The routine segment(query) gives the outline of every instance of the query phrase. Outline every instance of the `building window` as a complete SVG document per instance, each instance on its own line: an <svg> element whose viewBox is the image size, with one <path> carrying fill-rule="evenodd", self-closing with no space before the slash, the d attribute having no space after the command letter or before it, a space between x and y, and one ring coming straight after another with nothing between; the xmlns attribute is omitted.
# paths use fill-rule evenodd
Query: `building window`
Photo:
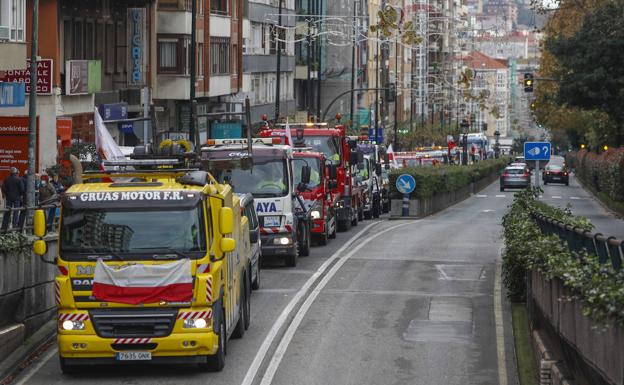
<svg viewBox="0 0 624 385"><path fill-rule="evenodd" d="M0 0L0 36L14 42L25 42L25 30L26 0Z"/></svg>
<svg viewBox="0 0 624 385"><path fill-rule="evenodd" d="M210 42L211 56L211 75L222 75L230 73L230 39L221 37L213 37Z"/></svg>
<svg viewBox="0 0 624 385"><path fill-rule="evenodd" d="M270 39L270 54L272 55L277 53L277 46L279 40L279 46L283 55L285 52L285 47L286 33L285 29L279 27L279 29L272 25Z"/></svg>
<svg viewBox="0 0 624 385"><path fill-rule="evenodd" d="M227 7L228 0L212 0L211 3L211 13L216 14L227 15L228 13L228 5Z"/></svg>
<svg viewBox="0 0 624 385"><path fill-rule="evenodd" d="M81 59L84 57L83 48L83 41L84 37L83 24L82 20L76 19L78 20L74 20L73 27L73 53L72 57L75 59Z"/></svg>
<svg viewBox="0 0 624 385"><path fill-rule="evenodd" d="M232 56L231 60L232 60L231 72L234 76L238 74L238 45L234 43L232 51Z"/></svg>
<svg viewBox="0 0 624 385"><path fill-rule="evenodd" d="M85 43L86 59L92 60L95 59L95 51L96 47L95 38L95 25L93 20L87 20L85 27Z"/></svg>
<svg viewBox="0 0 624 385"><path fill-rule="evenodd" d="M106 24L106 46L105 67L106 73L110 74L114 71L115 55L115 27L112 21Z"/></svg>
<svg viewBox="0 0 624 385"><path fill-rule="evenodd" d="M203 77L204 75L204 54L203 43L197 43L197 76L199 77Z"/></svg>
<svg viewBox="0 0 624 385"><path fill-rule="evenodd" d="M185 36L158 36L157 42L158 48L158 74L169 74L184 75L188 74L188 67L187 69L189 50L189 39Z"/></svg>

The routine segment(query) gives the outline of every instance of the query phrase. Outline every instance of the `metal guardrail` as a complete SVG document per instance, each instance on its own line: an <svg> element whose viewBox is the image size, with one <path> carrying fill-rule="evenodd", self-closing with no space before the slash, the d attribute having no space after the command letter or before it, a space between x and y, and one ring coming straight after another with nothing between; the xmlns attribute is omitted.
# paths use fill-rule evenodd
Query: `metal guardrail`
<svg viewBox="0 0 624 385"><path fill-rule="evenodd" d="M597 255L600 263L603 264L610 262L615 270L620 270L622 267L622 262L624 258L624 241L616 238L612 236L608 237L600 233L595 233L548 217L538 213L533 213L532 216L536 221L542 233L546 235L556 235L562 240L566 242L571 253L580 253L583 249L592 254Z"/></svg>
<svg viewBox="0 0 624 385"><path fill-rule="evenodd" d="M32 219L32 213L38 209L43 209L46 214L46 220L48 231L51 231L57 228L59 218L56 214L56 209L60 206L60 202L57 200L50 203L32 207L0 208L0 234L11 232L18 232L27 235L32 235L33 228ZM13 226L14 221L13 216L18 215L17 226ZM5 222L5 216L9 215L10 216Z"/></svg>

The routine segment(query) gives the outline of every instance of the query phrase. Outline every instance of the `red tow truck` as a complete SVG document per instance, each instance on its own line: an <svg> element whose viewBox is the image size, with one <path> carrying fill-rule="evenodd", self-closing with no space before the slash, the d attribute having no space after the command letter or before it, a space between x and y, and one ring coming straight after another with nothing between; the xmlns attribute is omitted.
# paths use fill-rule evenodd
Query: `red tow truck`
<svg viewBox="0 0 624 385"><path fill-rule="evenodd" d="M311 215L312 223L311 232L316 242L321 245L326 245L329 239L335 238L337 229L335 206L338 196L330 191L335 188L336 182L329 179L329 167L323 153L316 152L307 147L295 144L293 155L293 165L295 172L295 184L298 189L307 209ZM296 172L303 166L308 166L310 169L310 182L306 184L301 184L301 173Z"/></svg>
<svg viewBox="0 0 624 385"><path fill-rule="evenodd" d="M363 165L363 154L357 150L357 141L351 140L346 136L346 126L338 125L332 128L326 123L299 123L289 124L291 137L303 141L305 146L323 154L327 163L329 182L329 193L336 195L334 206L338 231L346 231L352 226L356 226L363 218L364 199L363 188L354 183L353 176L355 170ZM278 125L271 128L268 124L259 133L259 137L280 137L286 144L287 138L285 131L286 125Z"/></svg>

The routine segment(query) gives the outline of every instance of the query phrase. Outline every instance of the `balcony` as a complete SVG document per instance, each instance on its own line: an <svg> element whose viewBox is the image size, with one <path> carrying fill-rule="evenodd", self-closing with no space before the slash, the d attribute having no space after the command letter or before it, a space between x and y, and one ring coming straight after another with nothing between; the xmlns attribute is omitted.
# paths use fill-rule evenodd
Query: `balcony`
<svg viewBox="0 0 624 385"><path fill-rule="evenodd" d="M210 37L231 37L231 20L229 16L226 16L211 14L209 23L210 27Z"/></svg>
<svg viewBox="0 0 624 385"><path fill-rule="evenodd" d="M210 84L208 96L213 97L219 96L228 95L232 93L231 88L231 79L230 75L219 75L215 76L210 76Z"/></svg>
<svg viewBox="0 0 624 385"><path fill-rule="evenodd" d="M190 93L190 80L189 76L167 75L159 74L157 77L157 85L153 99L187 100L188 100Z"/></svg>
<svg viewBox="0 0 624 385"><path fill-rule="evenodd" d="M157 34L174 34L191 35L191 11L157 11Z"/></svg>

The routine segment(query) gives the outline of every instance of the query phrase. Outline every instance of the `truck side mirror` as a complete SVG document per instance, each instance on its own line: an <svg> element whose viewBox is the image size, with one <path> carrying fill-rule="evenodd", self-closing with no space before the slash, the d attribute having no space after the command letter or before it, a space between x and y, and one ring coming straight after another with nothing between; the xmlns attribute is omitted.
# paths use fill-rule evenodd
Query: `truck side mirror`
<svg viewBox="0 0 624 385"><path fill-rule="evenodd" d="M219 229L221 234L228 234L233 232L233 212L231 208L227 207L222 207L219 212Z"/></svg>
<svg viewBox="0 0 624 385"><path fill-rule="evenodd" d="M39 209L40 210L35 210L33 218L33 232L35 236L40 238L45 236L46 232L46 225L45 214L43 210Z"/></svg>
<svg viewBox="0 0 624 385"><path fill-rule="evenodd" d="M357 151L350 151L349 156L349 164L354 165L358 163L358 155Z"/></svg>
<svg viewBox="0 0 624 385"><path fill-rule="evenodd" d="M236 242L234 239L230 238L221 238L220 243L220 247L222 252L225 253L234 251L236 247Z"/></svg>
<svg viewBox="0 0 624 385"><path fill-rule="evenodd" d="M329 164L328 169L329 179L333 180L337 179L337 165L333 164Z"/></svg>
<svg viewBox="0 0 624 385"><path fill-rule="evenodd" d="M301 183L306 185L310 183L311 170L310 166L302 166L301 173Z"/></svg>
<svg viewBox="0 0 624 385"><path fill-rule="evenodd" d="M375 171L376 175L381 176L382 172L382 167L381 163L376 163L375 166Z"/></svg>

